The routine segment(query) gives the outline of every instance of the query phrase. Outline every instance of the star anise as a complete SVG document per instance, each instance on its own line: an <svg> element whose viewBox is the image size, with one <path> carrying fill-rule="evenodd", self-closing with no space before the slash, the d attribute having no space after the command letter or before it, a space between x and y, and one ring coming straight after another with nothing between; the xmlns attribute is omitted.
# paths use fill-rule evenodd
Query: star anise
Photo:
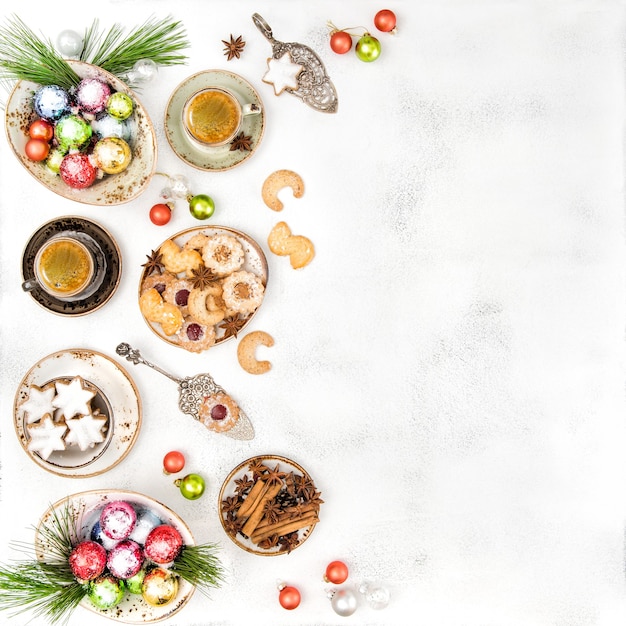
<svg viewBox="0 0 626 626"><path fill-rule="evenodd" d="M318 508L319 510L319 506L324 502L321 498L321 492L317 491L316 491L307 499L308 503Z"/></svg>
<svg viewBox="0 0 626 626"><path fill-rule="evenodd" d="M246 473L243 477L239 479L235 479L236 486L235 488L235 492L241 495L245 494L251 489L254 484L254 481L248 478Z"/></svg>
<svg viewBox="0 0 626 626"><path fill-rule="evenodd" d="M249 465L249 469L252 473L253 479L257 478L264 474L269 469L263 463L262 459L257 458L252 461Z"/></svg>
<svg viewBox="0 0 626 626"><path fill-rule="evenodd" d="M277 502L272 500L265 503L263 510L264 514L271 523L275 524L279 519L282 509L281 505Z"/></svg>
<svg viewBox="0 0 626 626"><path fill-rule="evenodd" d="M162 260L162 255L157 251L152 250L150 255L146 255L147 257L147 262L141 265L145 268L146 276L150 275L156 271L161 274L164 268Z"/></svg>
<svg viewBox="0 0 626 626"><path fill-rule="evenodd" d="M224 339L232 336L237 337L237 334L245 324L248 318L240 318L238 314L237 316L225 318L218 328L224 329Z"/></svg>
<svg viewBox="0 0 626 626"><path fill-rule="evenodd" d="M287 473L279 471L279 466L277 463L273 470L269 470L267 475L265 478L266 484L269 485L281 484L283 479Z"/></svg>
<svg viewBox="0 0 626 626"><path fill-rule="evenodd" d="M208 268L204 266L200 266L192 270L192 275L191 280L193 284L194 288L200 289L204 289L219 278Z"/></svg>
<svg viewBox="0 0 626 626"><path fill-rule="evenodd" d="M279 542L279 537L276 533L268 538L260 542L258 545L261 549L268 550L277 546Z"/></svg>
<svg viewBox="0 0 626 626"><path fill-rule="evenodd" d="M300 542L298 532L296 531L280 537L279 543L281 551L291 552L291 550L298 546Z"/></svg>
<svg viewBox="0 0 626 626"><path fill-rule="evenodd" d="M309 500L315 492L315 486L312 480L309 476L295 475L296 491L299 497L301 497L305 500Z"/></svg>
<svg viewBox="0 0 626 626"><path fill-rule="evenodd" d="M222 510L227 513L236 511L240 507L240 502L237 496L230 496L223 500L222 501Z"/></svg>
<svg viewBox="0 0 626 626"><path fill-rule="evenodd" d="M225 46L224 51L225 56L227 56L227 60L229 61L235 58L239 59L243 50L246 44L241 35L235 39L231 33L230 37L230 41L222 40L222 42Z"/></svg>
<svg viewBox="0 0 626 626"><path fill-rule="evenodd" d="M246 136L242 130L231 142L230 151L240 150L243 151L251 151L252 137L250 136Z"/></svg>
<svg viewBox="0 0 626 626"><path fill-rule="evenodd" d="M244 520L240 518L236 518L229 514L229 515L224 521L224 527L227 533L232 536L236 536L241 529L243 525Z"/></svg>

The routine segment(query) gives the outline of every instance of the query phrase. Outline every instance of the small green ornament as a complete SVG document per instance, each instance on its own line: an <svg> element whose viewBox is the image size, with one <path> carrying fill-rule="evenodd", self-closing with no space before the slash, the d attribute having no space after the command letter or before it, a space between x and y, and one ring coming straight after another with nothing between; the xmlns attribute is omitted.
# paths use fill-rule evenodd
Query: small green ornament
<svg viewBox="0 0 626 626"><path fill-rule="evenodd" d="M134 109L134 105L132 99L126 94L122 92L116 92L111 94L107 101L106 108L107 113L118 120L124 120L130 117Z"/></svg>
<svg viewBox="0 0 626 626"><path fill-rule="evenodd" d="M378 39L372 36L368 33L365 33L358 41L355 48L355 53L360 60L364 62L373 62L380 56L381 50L381 45Z"/></svg>
<svg viewBox="0 0 626 626"><path fill-rule="evenodd" d="M95 606L100 609L107 609L115 607L122 599L124 595L124 587L122 581L109 574L105 574L92 581L89 583L88 592L88 597Z"/></svg>
<svg viewBox="0 0 626 626"><path fill-rule="evenodd" d="M55 126L55 137L61 150L67 151L72 149L79 150L88 144L92 136L92 128L82 117L71 114L60 119Z"/></svg>
<svg viewBox="0 0 626 626"><path fill-rule="evenodd" d="M181 494L186 498L190 500L195 500L201 497L205 490L205 480L199 474L192 473L181 479L177 479L174 484L179 487Z"/></svg>
<svg viewBox="0 0 626 626"><path fill-rule="evenodd" d="M46 160L46 165L49 170L53 173L57 175L59 174L60 166L63 159L66 153L62 149L56 148L51 150Z"/></svg>
<svg viewBox="0 0 626 626"><path fill-rule="evenodd" d="M203 220L210 218L213 214L215 209L214 201L206 194L199 194L189 198L189 208L190 212L196 219Z"/></svg>
<svg viewBox="0 0 626 626"><path fill-rule="evenodd" d="M132 594L142 594L142 587L146 572L143 568L138 573L131 577L125 580L124 583L128 591Z"/></svg>

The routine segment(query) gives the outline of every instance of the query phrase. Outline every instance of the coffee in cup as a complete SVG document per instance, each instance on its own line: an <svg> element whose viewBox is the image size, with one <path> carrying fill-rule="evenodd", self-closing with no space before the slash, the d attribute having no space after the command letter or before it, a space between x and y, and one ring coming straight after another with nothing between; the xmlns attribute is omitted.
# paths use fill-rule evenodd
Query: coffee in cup
<svg viewBox="0 0 626 626"><path fill-rule="evenodd" d="M226 89L215 87L210 87L194 93L186 102L183 109L183 126L190 137L195 141L205 146L216 147L223 145L231 141L240 130L243 119L246 115L257 114L262 110L256 103L242 105L237 97Z"/></svg>
<svg viewBox="0 0 626 626"><path fill-rule="evenodd" d="M85 293L92 283L95 271L94 257L86 244L76 238L68 236L58 236L52 238L42 245L35 256L34 267L34 278L24 282L22 286L25 291L29 291L38 286L49 294L60 299L74 299Z"/></svg>

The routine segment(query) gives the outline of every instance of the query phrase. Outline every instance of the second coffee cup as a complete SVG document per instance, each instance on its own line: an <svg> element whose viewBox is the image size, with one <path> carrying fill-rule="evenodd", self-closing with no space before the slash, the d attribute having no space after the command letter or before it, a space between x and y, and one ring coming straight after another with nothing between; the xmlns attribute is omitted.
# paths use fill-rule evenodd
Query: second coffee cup
<svg viewBox="0 0 626 626"><path fill-rule="evenodd" d="M240 130L244 117L260 113L261 109L256 103L241 104L237 97L229 91L220 87L210 87L201 90L190 96L183 107L183 127L192 140L204 146L217 147L230 143Z"/></svg>

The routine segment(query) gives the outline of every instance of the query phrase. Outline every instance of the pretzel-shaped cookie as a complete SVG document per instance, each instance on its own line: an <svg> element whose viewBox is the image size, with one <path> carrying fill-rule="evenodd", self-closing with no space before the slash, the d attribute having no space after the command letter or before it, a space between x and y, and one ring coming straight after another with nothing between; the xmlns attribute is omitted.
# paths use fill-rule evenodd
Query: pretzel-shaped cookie
<svg viewBox="0 0 626 626"><path fill-rule="evenodd" d="M139 302L140 310L146 319L152 322L161 324L164 333L169 337L179 331L183 324L183 316L179 308L175 305L164 301L158 291L154 288L149 288L140 295Z"/></svg>
<svg viewBox="0 0 626 626"><path fill-rule="evenodd" d="M166 270L175 274L183 272L188 272L199 267L202 263L202 258L200 254L197 250L188 248L180 248L176 243L171 240L166 240L159 249L159 252L162 256L162 262Z"/></svg>
<svg viewBox="0 0 626 626"><path fill-rule="evenodd" d="M296 173L290 170L282 169L274 172L265 180L262 189L262 197L265 204L271 209L275 211L281 211L284 206L278 197L279 191L285 187L291 187L295 198L301 198L304 192L304 183L301 177Z"/></svg>
<svg viewBox="0 0 626 626"><path fill-rule="evenodd" d="M299 269L310 263L315 254L314 246L309 238L299 235L292 235L289 227L286 223L281 221L274 226L268 237L268 244L271 251L276 254L282 256L289 256L291 265L295 269Z"/></svg>
<svg viewBox="0 0 626 626"><path fill-rule="evenodd" d="M257 346L262 345L268 347L274 346L274 341L271 335L263 331L254 331L249 333L241 339L237 349L238 360L242 368L249 373L257 375L268 372L271 368L271 363L266 360L257 360L255 354Z"/></svg>

